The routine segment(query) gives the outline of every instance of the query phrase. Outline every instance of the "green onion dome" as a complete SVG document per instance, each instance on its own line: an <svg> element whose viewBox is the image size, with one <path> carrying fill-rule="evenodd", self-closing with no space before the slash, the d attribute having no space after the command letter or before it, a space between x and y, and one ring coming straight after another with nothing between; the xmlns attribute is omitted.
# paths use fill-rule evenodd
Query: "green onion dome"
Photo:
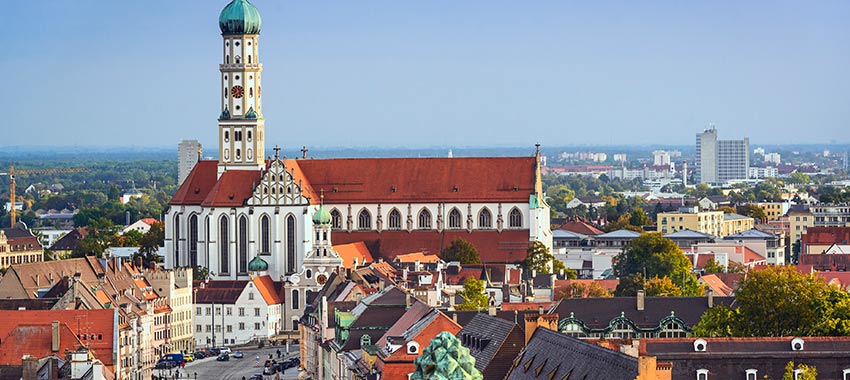
<svg viewBox="0 0 850 380"><path fill-rule="evenodd" d="M327 225L331 224L332 220L331 214L321 206L313 215L312 219L313 223L323 225Z"/></svg>
<svg viewBox="0 0 850 380"><path fill-rule="evenodd" d="M222 11L219 19L219 23L222 34L228 35L233 34L259 34L262 22L259 12L256 7L247 0L232 0Z"/></svg>
<svg viewBox="0 0 850 380"><path fill-rule="evenodd" d="M258 256L256 256L248 263L248 270L251 272L260 272L268 270L268 263L264 260Z"/></svg>

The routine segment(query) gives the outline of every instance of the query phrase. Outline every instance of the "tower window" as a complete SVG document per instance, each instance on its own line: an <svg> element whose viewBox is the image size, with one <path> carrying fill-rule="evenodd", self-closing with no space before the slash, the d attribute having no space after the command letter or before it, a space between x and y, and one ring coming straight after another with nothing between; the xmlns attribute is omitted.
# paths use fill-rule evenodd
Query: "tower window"
<svg viewBox="0 0 850 380"><path fill-rule="evenodd" d="M240 46L240 42L238 41L237 41L233 44L237 47Z"/></svg>
<svg viewBox="0 0 850 380"><path fill-rule="evenodd" d="M236 105L235 107L235 111L236 109L237 111L241 109L240 105Z"/></svg>
<svg viewBox="0 0 850 380"><path fill-rule="evenodd" d="M237 148L236 151L236 158L237 160L241 159L241 149Z"/></svg>
<svg viewBox="0 0 850 380"><path fill-rule="evenodd" d="M248 63L251 64L252 62L252 56L249 55L248 58Z"/></svg>
<svg viewBox="0 0 850 380"><path fill-rule="evenodd" d="M515 208L513 209L512 209L509 215L509 219L510 227L522 227L522 215L520 211L516 208Z"/></svg>
<svg viewBox="0 0 850 380"><path fill-rule="evenodd" d="M389 229L393 230L397 230L401 229L401 216L400 212L396 209L393 209L390 213L388 219Z"/></svg>
<svg viewBox="0 0 850 380"><path fill-rule="evenodd" d="M365 209L360 212L360 213L358 217L358 229L363 230L367 230L371 229L371 217L370 213L366 210Z"/></svg>
<svg viewBox="0 0 850 380"><path fill-rule="evenodd" d="M240 78L240 77L239 75L235 75L234 79L237 80L241 79ZM238 57L237 58L238 60Z"/></svg>
<svg viewBox="0 0 850 380"><path fill-rule="evenodd" d="M224 131L224 140L225 142L229 142L229 131Z"/></svg>
<svg viewBox="0 0 850 380"><path fill-rule="evenodd" d="M226 86L224 89L224 97L227 98L228 94L228 90Z"/></svg>
<svg viewBox="0 0 850 380"><path fill-rule="evenodd" d="M242 132L240 131L235 131L234 133L234 137L235 141L242 141Z"/></svg>
<svg viewBox="0 0 850 380"><path fill-rule="evenodd" d="M460 213L457 209L452 209L450 213L449 214L449 228L456 229L462 228L461 227L461 221L462 217Z"/></svg>
<svg viewBox="0 0 850 380"><path fill-rule="evenodd" d="M247 131L247 139L250 143L252 140L252 131Z"/></svg>
<svg viewBox="0 0 850 380"><path fill-rule="evenodd" d="M249 97L253 97L253 88L249 88Z"/></svg>

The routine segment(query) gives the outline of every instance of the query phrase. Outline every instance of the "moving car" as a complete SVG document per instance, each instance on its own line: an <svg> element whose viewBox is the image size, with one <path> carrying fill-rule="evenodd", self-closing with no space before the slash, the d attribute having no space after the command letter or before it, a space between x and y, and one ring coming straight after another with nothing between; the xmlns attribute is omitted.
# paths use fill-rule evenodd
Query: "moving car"
<svg viewBox="0 0 850 380"><path fill-rule="evenodd" d="M186 353L188 354L184 354L184 359L187 363L190 362L194 361L195 358L193 354L191 353Z"/></svg>
<svg viewBox="0 0 850 380"><path fill-rule="evenodd" d="M232 352L232 350L228 347L219 347L220 354L221 353L231 354Z"/></svg>
<svg viewBox="0 0 850 380"><path fill-rule="evenodd" d="M185 358L183 354L181 353L168 353L170 354L166 354L161 358L164 360L171 361L171 362L179 364L184 362Z"/></svg>
<svg viewBox="0 0 850 380"><path fill-rule="evenodd" d="M197 352L193 353L193 358L196 359L203 359L207 357L207 354L203 351L195 351Z"/></svg>
<svg viewBox="0 0 850 380"><path fill-rule="evenodd" d="M216 359L218 361L229 361L230 357L229 355L225 353L222 353L218 355Z"/></svg>
<svg viewBox="0 0 850 380"><path fill-rule="evenodd" d="M237 351L230 355L235 358L240 359L244 357L243 353L241 351Z"/></svg>

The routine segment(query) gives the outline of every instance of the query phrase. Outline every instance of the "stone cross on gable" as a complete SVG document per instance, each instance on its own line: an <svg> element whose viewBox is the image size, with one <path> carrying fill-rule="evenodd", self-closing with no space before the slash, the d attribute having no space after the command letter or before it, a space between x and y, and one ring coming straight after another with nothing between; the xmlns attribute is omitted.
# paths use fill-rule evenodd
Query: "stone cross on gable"
<svg viewBox="0 0 850 380"><path fill-rule="evenodd" d="M279 155L280 147L276 144L274 148L273 149L275 152L275 158L276 160L279 159L280 156Z"/></svg>
<svg viewBox="0 0 850 380"><path fill-rule="evenodd" d="M302 146L301 153L302 151L302 158L305 159L307 158L307 154L308 150L306 147L307 146Z"/></svg>

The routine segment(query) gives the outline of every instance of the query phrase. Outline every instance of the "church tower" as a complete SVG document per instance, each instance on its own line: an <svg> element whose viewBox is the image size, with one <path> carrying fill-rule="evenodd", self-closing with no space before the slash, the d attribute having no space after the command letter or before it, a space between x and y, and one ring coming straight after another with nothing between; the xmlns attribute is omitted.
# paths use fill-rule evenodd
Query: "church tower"
<svg viewBox="0 0 850 380"><path fill-rule="evenodd" d="M264 120L262 115L261 84L262 66L259 62L258 50L258 39L261 26L261 18L258 9L247 0L232 0L220 13L219 24L223 39L222 43L223 51L220 67L221 79L221 111L218 122L219 132L219 154L218 177L226 170L260 170L264 168Z"/></svg>

